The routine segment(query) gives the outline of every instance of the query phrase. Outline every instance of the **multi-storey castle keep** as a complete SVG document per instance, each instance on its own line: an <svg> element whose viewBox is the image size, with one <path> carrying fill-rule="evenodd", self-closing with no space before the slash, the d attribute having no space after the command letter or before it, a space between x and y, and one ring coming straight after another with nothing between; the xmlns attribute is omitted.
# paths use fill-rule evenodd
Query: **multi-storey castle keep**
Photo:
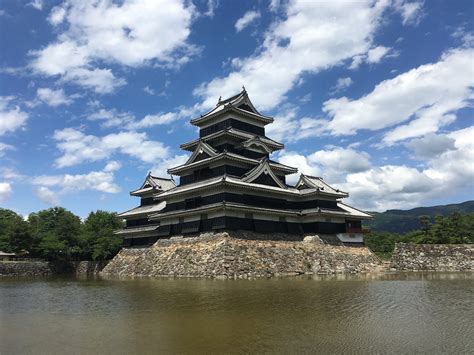
<svg viewBox="0 0 474 355"><path fill-rule="evenodd" d="M131 192L132 196L141 196L141 206L118 215L126 220L126 227L116 233L124 235L124 246L152 244L159 238L203 232L226 230L243 230L261 233L282 233L294 235L315 234L346 244L363 244L361 221L372 216L340 202L349 194L329 186L322 178L302 174L294 187L286 183L286 175L297 173L297 169L270 159L270 153L283 149L284 145L265 136L265 126L273 122L273 118L259 114L249 98L244 88L240 93L225 100L220 100L213 110L190 121L199 128L199 138L181 145L182 149L192 152L186 163L168 170L170 174L179 176L179 186L173 180L160 178L149 175L139 189Z"/></svg>

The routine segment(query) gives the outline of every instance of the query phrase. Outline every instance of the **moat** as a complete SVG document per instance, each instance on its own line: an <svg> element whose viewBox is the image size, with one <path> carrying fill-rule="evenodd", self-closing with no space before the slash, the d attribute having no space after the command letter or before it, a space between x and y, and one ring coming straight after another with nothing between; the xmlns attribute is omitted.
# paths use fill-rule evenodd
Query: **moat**
<svg viewBox="0 0 474 355"><path fill-rule="evenodd" d="M163 352L186 353L311 353L470 353L474 347L474 273L407 273L378 275L306 277L251 280L144 279L12 278L0 278L0 353L158 353Z"/></svg>

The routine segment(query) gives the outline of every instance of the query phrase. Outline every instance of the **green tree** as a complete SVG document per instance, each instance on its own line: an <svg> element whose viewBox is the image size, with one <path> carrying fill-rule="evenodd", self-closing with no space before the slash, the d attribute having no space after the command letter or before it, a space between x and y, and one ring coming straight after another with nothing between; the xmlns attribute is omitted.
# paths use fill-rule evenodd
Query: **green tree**
<svg viewBox="0 0 474 355"><path fill-rule="evenodd" d="M458 212L453 212L450 216L452 235L451 242L454 243L463 243L464 239L464 236L465 232L463 226L461 214Z"/></svg>
<svg viewBox="0 0 474 355"><path fill-rule="evenodd" d="M435 222L431 229L431 233L433 238L433 242L437 244L451 243L451 237L453 233L451 226L449 222L449 219L438 214L435 218Z"/></svg>
<svg viewBox="0 0 474 355"><path fill-rule="evenodd" d="M6 209L0 209L0 250L7 252L23 253L30 250L32 245L32 240L31 235L29 232L28 224L21 216L10 210Z"/></svg>
<svg viewBox="0 0 474 355"><path fill-rule="evenodd" d="M470 213L472 214L468 214L462 215L462 219L463 239L462 243L474 243L474 213Z"/></svg>
<svg viewBox="0 0 474 355"><path fill-rule="evenodd" d="M79 237L81 229L81 222L79 217L61 207L56 207L30 214L28 218L30 229L34 242L34 246L32 250L34 255L52 260L68 260L77 259L80 255Z"/></svg>
<svg viewBox="0 0 474 355"><path fill-rule="evenodd" d="M122 238L113 233L114 231L122 227L122 222L117 218L117 214L99 210L95 212L91 212L84 222L81 237L81 244L84 258L91 258L94 260L104 260L113 257L120 249L122 242Z"/></svg>
<svg viewBox="0 0 474 355"><path fill-rule="evenodd" d="M402 241L403 236L395 233L385 232L370 232L364 236L365 244L374 252L378 255L382 257L389 257L393 251L395 243Z"/></svg>

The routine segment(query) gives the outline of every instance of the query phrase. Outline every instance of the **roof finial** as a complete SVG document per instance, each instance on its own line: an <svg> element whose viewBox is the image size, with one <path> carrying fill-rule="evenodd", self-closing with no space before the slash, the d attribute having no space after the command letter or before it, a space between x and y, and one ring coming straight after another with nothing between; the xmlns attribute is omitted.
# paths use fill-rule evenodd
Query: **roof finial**
<svg viewBox="0 0 474 355"><path fill-rule="evenodd" d="M245 86L243 84L242 86L242 91L245 92L246 92Z"/></svg>
<svg viewBox="0 0 474 355"><path fill-rule="evenodd" d="M223 97L219 96L218 103L220 103L222 98Z"/></svg>
<svg viewBox="0 0 474 355"><path fill-rule="evenodd" d="M151 176L151 171L148 171L147 177Z"/></svg>

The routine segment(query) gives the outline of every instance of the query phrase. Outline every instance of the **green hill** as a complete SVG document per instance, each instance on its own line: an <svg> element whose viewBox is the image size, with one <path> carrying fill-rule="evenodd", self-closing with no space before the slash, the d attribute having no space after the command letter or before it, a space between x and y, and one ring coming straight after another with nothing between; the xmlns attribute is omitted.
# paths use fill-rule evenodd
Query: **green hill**
<svg viewBox="0 0 474 355"><path fill-rule="evenodd" d="M425 215L430 216L433 220L436 215L447 216L454 212L458 212L462 214L470 213L474 213L474 201L467 201L462 203L456 204L443 205L428 207L420 207L408 210L388 210L382 213L374 212L370 212L375 218L371 221L364 222L364 226L369 227L372 231L399 233L405 233L420 229L419 217Z"/></svg>

